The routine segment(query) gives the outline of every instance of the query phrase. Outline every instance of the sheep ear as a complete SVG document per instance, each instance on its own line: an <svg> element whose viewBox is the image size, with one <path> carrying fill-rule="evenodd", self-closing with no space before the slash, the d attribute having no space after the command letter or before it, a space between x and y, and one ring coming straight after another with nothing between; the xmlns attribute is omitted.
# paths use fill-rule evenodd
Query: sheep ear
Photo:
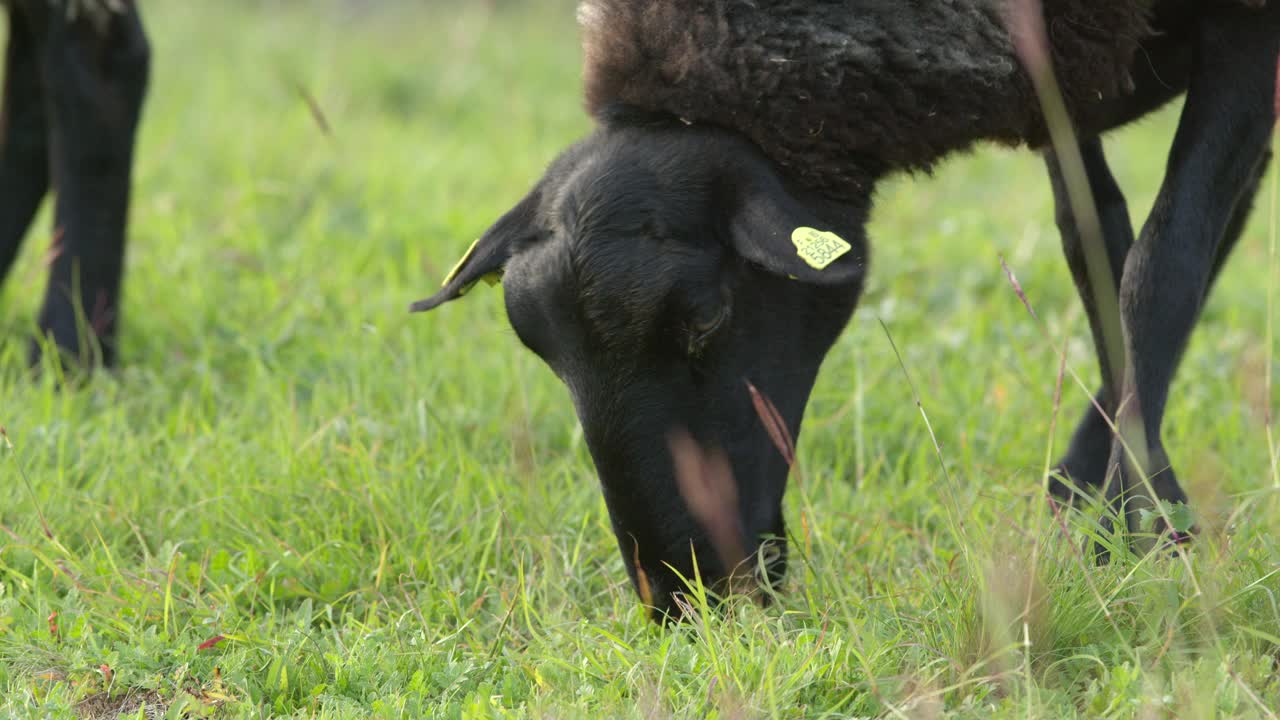
<svg viewBox="0 0 1280 720"><path fill-rule="evenodd" d="M446 277L439 292L428 298L412 303L410 312L425 312L463 296L481 279L493 285L500 281L505 265L512 255L513 248L518 242L532 238L534 234L539 191L535 190L504 215L479 238L475 241Z"/></svg>
<svg viewBox="0 0 1280 720"><path fill-rule="evenodd" d="M839 226L825 220L812 208L787 189L774 172L757 168L738 173L738 177L729 181L735 185L729 220L729 235L734 249L743 257L764 267L771 272L804 282L823 285L838 285L851 283L861 278L866 267L859 220L854 217L843 218ZM858 237L847 235L841 228L853 227Z"/></svg>

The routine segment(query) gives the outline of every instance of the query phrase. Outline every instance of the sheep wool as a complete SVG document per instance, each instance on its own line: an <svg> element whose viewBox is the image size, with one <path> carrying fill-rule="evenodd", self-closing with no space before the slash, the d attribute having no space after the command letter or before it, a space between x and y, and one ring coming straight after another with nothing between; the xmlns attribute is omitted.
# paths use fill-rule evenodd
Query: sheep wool
<svg viewBox="0 0 1280 720"><path fill-rule="evenodd" d="M600 119L618 105L674 115L689 123L716 124L744 133L798 182L839 199L860 196L880 176L896 170L927 170L946 154L967 148L980 138L1009 144L1044 143L1046 130L1031 82L1019 63L1006 21L1012 0L584 0L578 11L584 46L586 110ZM1070 113L1087 112L1088 105L1132 90L1129 68L1141 43L1153 34L1149 15L1153 0L1043 0L1043 10L1058 78Z"/></svg>

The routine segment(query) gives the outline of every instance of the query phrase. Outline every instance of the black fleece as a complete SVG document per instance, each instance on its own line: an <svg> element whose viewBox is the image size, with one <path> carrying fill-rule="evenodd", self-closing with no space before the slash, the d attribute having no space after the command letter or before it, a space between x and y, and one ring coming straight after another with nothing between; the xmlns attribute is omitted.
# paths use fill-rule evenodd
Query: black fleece
<svg viewBox="0 0 1280 720"><path fill-rule="evenodd" d="M1005 20L1008 0L589 0L579 10L585 45L585 89L587 109L599 118L616 104L673 114L688 122L720 125L746 134L797 181L837 198L862 197L876 177L895 170L927 169L945 155L983 139L1012 144L1045 142L1044 122L1029 79L1019 64ZM1060 83L1071 114L1087 114L1090 105L1126 94L1131 86L1130 69L1143 41L1153 37L1150 0L1043 0L1044 14Z"/></svg>

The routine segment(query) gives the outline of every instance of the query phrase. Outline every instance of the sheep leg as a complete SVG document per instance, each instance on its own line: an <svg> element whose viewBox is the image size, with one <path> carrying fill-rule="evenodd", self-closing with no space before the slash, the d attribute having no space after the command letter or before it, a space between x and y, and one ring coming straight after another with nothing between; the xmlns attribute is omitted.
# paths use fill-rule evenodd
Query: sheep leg
<svg viewBox="0 0 1280 720"><path fill-rule="evenodd" d="M4 278L16 257L21 243L48 188L49 170L46 121L37 46L28 22L18 8L10 6L8 10L9 29L5 63L6 71L0 108L0 281Z"/></svg>
<svg viewBox="0 0 1280 720"><path fill-rule="evenodd" d="M1172 376L1198 316L1212 276L1225 257L1226 235L1258 172L1275 120L1273 105L1277 54L1280 50L1280 13L1259 14L1225 10L1206 14L1196 37L1196 62L1162 187L1142 232L1126 259L1119 299L1127 362L1117 415L1121 436L1113 444L1108 469L1107 500L1131 533L1138 531L1141 510L1153 508L1156 501L1186 502L1187 497L1176 478L1161 439L1162 422ZM1113 527L1110 516L1103 519L1104 530ZM1106 559L1106 549L1098 546L1098 559Z"/></svg>
<svg viewBox="0 0 1280 720"><path fill-rule="evenodd" d="M52 163L57 196L55 237L60 249L51 263L49 288L37 322L43 335L51 336L58 347L83 363L114 364L134 143L149 74L149 47L135 2L126 2L124 12L111 14L101 27L83 15L70 22L55 11L46 10L45 83L52 141ZM87 335L90 344L81 345Z"/></svg>
<svg viewBox="0 0 1280 720"><path fill-rule="evenodd" d="M1114 415L1117 399L1116 379L1120 377L1124 367L1124 358L1111 356L1123 352L1123 347L1107 349L1103 333L1104 323L1118 323L1114 294L1102 299L1104 308L1099 307L1096 283L1091 282L1085 258L1085 247L1056 154L1050 150L1045 156L1054 197L1057 222L1066 259L1088 318L1102 379L1101 387L1087 407L1074 432L1067 451L1049 480L1049 491L1057 498L1073 502L1077 492L1101 486L1104 480L1112 439L1108 418ZM1079 148L1098 213L1105 249L1112 275L1112 289L1120 287L1124 263L1134 239L1126 200L1105 159L1101 139L1094 137L1081 142Z"/></svg>
<svg viewBox="0 0 1280 720"><path fill-rule="evenodd" d="M1215 257L1206 293L1206 299L1217 279L1223 266L1232 252L1246 227L1254 206L1254 202L1271 161L1272 153L1265 147L1262 156L1257 163L1250 181L1242 192L1234 210L1233 215Z"/></svg>
<svg viewBox="0 0 1280 720"><path fill-rule="evenodd" d="M1109 356L1101 335L1102 327L1093 286L1089 281L1080 233L1074 217L1056 156L1050 151L1046 157L1065 255L1087 314L1102 377L1102 385L1086 409L1073 434L1067 453L1057 464L1049 482L1049 493L1063 501L1075 502L1078 492L1103 486L1113 438L1109 418L1114 417L1116 406L1115 372L1123 369L1123 357L1114 362ZM1099 138L1083 142L1080 149L1098 212L1115 288L1120 288L1125 260L1133 241L1133 233L1124 196L1108 168ZM1232 218L1216 253L1206 291L1206 297L1247 224L1258 189L1268 166L1271 154L1268 150L1261 159L1235 207Z"/></svg>

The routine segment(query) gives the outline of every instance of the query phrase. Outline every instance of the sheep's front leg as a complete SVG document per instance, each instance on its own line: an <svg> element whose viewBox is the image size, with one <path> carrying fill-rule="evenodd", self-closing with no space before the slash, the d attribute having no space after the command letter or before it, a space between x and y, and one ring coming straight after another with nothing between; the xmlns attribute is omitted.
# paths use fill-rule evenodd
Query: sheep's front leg
<svg viewBox="0 0 1280 720"><path fill-rule="evenodd" d="M28 20L17 7L8 7L9 29L5 63L6 72L0 109L0 281L7 274L49 184L49 166L45 107L37 42Z"/></svg>
<svg viewBox="0 0 1280 720"><path fill-rule="evenodd" d="M1106 496L1132 533L1139 530L1140 512L1158 501L1185 502L1187 496L1177 481L1161 439L1162 420L1173 375L1195 323L1211 280L1229 248L1228 230L1237 232L1238 209L1247 207L1275 121L1273 103L1280 38L1280 12L1270 8L1264 13L1225 10L1206 14L1197 38L1196 63L1168 164L1165 180L1144 229L1126 261L1119 295L1127 361L1117 420L1122 435L1112 447Z"/></svg>
<svg viewBox="0 0 1280 720"><path fill-rule="evenodd" d="M52 163L57 196L55 242L59 244L51 266L50 282L38 323L42 332L54 339L56 345L82 362L112 364L116 355L115 334L118 320L134 142L149 75L149 47L135 2L125 0L123 12L110 14L102 25L83 14L70 21L56 10L47 16L44 66L52 144ZM95 358L94 345L102 354Z"/></svg>
<svg viewBox="0 0 1280 720"><path fill-rule="evenodd" d="M1079 148L1098 216L1105 254L1111 271L1111 283L1099 282L1091 277L1086 259L1087 246L1071 206L1069 191L1056 154L1051 151L1045 155L1055 202L1056 217L1067 262L1088 318L1102 379L1101 387L1087 407L1075 430L1066 453L1057 465L1049 481L1049 491L1060 499L1074 501L1078 492L1102 486L1112 443L1112 433L1108 419L1115 414L1119 385L1125 366L1123 345L1109 348L1106 341L1106 329L1109 324L1115 337L1120 324L1116 292L1120 285L1124 264L1134 239L1126 200L1105 159L1101 139L1094 137L1082 142Z"/></svg>

